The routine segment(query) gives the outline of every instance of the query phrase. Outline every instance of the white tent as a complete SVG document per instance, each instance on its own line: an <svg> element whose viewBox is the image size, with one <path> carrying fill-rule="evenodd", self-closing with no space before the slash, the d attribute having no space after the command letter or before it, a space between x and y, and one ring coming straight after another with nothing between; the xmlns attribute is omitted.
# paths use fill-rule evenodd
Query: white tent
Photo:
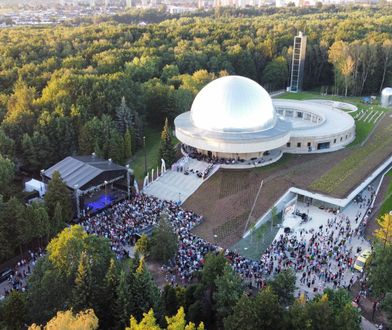
<svg viewBox="0 0 392 330"><path fill-rule="evenodd" d="M36 191L39 193L40 197L42 197L44 196L46 192L45 185L43 182L33 179L32 179L29 181L25 182L25 191L29 192Z"/></svg>

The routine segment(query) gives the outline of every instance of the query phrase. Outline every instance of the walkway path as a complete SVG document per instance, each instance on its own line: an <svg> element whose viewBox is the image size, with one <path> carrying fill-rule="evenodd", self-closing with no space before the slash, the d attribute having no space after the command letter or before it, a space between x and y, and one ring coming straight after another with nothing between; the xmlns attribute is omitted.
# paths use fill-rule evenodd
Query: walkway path
<svg viewBox="0 0 392 330"><path fill-rule="evenodd" d="M187 164L187 168L188 172L187 176L184 172L168 170L162 175L143 189L143 193L165 200L179 202L181 204L201 186L206 179L204 180L196 175L196 170L203 173L210 164L204 162L195 160L190 158ZM214 172L214 167L208 176L210 177ZM219 166L215 166L215 170L217 170Z"/></svg>

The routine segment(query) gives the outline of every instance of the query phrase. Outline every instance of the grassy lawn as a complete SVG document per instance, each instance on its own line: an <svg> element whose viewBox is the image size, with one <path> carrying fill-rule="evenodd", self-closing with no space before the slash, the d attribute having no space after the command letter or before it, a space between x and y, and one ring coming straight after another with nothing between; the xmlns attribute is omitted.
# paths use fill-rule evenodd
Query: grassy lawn
<svg viewBox="0 0 392 330"><path fill-rule="evenodd" d="M153 168L156 169L158 164L158 155L160 143L160 138L161 130L153 129L148 127L145 131L146 143L146 147L147 169L150 170ZM130 162L130 166L133 170L136 178L140 180L144 179L144 150L145 149L141 148L134 154ZM173 143L177 145L178 141L173 135Z"/></svg>
<svg viewBox="0 0 392 330"><path fill-rule="evenodd" d="M283 93L275 98L282 99L305 100L314 99L321 99L337 101L346 102L352 103L358 106L358 104L363 105L361 102L361 97L346 97L338 96L328 95L324 96L319 94L321 93L314 91L308 91L304 92L296 93L287 92Z"/></svg>
<svg viewBox="0 0 392 330"><path fill-rule="evenodd" d="M390 123L379 129L373 134L368 142L362 147L353 148L351 154L333 167L324 175L310 186L310 188L328 193L340 193L339 189L343 188L346 181L350 181L350 178L354 177L360 168L367 168L370 164L375 162L379 163L381 161L390 153L389 151L392 144L392 124Z"/></svg>
<svg viewBox="0 0 392 330"><path fill-rule="evenodd" d="M149 128L145 130L146 144L147 168L149 170L157 167L158 163L158 153L160 142L160 131ZM144 176L144 148L140 148L134 155L130 163L130 167L132 168L137 179L142 180Z"/></svg>
<svg viewBox="0 0 392 330"><path fill-rule="evenodd" d="M362 143L367 137L373 128L374 127L374 123L372 123L361 121L356 121L356 133L355 140L348 146L350 147L358 145Z"/></svg>
<svg viewBox="0 0 392 330"><path fill-rule="evenodd" d="M385 214L385 213L389 213L392 209L392 179L389 183L387 192L386 193L385 198L381 207L378 215L381 216ZM391 179L392 177L392 170L390 170L387 174Z"/></svg>

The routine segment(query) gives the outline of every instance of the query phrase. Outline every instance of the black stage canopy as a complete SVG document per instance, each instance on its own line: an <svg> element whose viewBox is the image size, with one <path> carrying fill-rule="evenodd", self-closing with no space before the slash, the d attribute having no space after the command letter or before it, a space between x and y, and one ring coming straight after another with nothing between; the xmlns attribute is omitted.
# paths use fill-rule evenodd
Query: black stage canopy
<svg viewBox="0 0 392 330"><path fill-rule="evenodd" d="M105 160L93 155L88 156L69 156L59 162L43 172L43 176L48 179L51 179L54 172L58 171L66 185L72 190L78 189L83 191L101 184L105 181L111 181L117 179L126 178L127 172L127 168L116 164L109 160Z"/></svg>

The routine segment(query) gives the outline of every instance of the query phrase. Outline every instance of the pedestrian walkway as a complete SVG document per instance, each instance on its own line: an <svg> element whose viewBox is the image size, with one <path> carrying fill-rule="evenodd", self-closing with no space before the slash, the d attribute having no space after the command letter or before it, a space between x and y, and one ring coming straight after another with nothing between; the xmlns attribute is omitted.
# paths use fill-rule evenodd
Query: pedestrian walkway
<svg viewBox="0 0 392 330"><path fill-rule="evenodd" d="M199 173L203 173L210 164L190 158L185 169L182 171L178 171L168 170L162 175L143 189L143 193L165 200L170 201L178 202L181 204L197 190L205 180L206 180L220 167L215 166L209 174L207 178L203 179L196 174Z"/></svg>

